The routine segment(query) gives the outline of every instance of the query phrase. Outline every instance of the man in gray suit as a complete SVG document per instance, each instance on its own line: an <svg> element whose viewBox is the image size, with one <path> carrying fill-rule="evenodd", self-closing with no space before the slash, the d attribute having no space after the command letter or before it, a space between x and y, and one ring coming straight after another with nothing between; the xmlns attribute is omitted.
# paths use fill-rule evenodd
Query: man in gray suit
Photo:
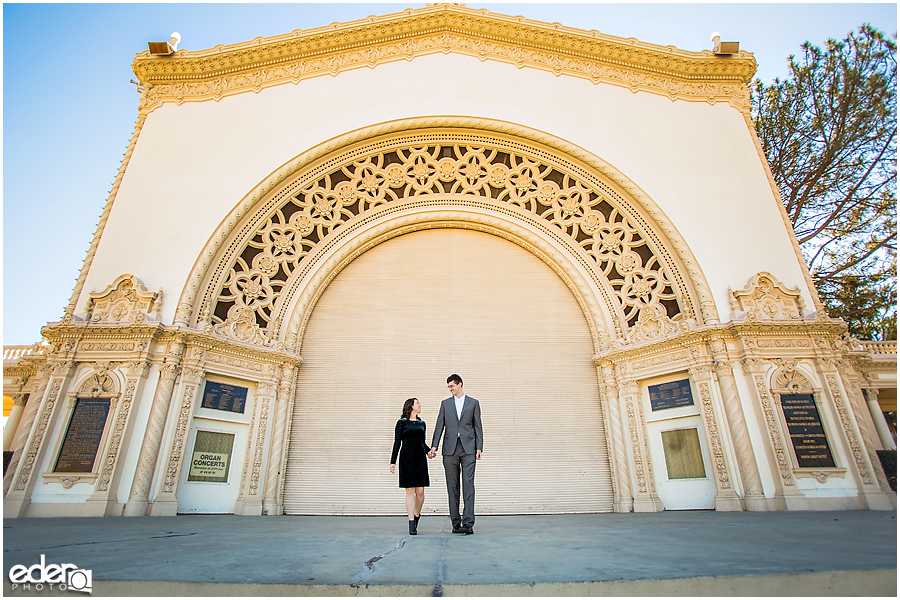
<svg viewBox="0 0 900 600"><path fill-rule="evenodd" d="M474 508L475 495L474 480L476 461L482 459L483 437L479 402L463 393L463 382L459 375L453 374L446 379L452 396L442 401L434 431L429 458L433 458L436 454L441 435L444 434L443 461L448 492L450 512L453 528L453 533L472 534L475 519ZM462 519L459 513L460 491L460 474L462 478L462 486L464 509Z"/></svg>

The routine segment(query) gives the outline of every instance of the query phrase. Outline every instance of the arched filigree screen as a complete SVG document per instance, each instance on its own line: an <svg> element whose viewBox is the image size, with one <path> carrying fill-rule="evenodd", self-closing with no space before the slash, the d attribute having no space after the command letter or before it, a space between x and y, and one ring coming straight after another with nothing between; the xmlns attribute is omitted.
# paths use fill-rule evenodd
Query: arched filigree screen
<svg viewBox="0 0 900 600"><path fill-rule="evenodd" d="M369 142L328 158L301 173L264 202L244 224L211 279L200 318L217 330L246 341L273 339L281 325L284 294L311 254L342 228L392 206L424 196L473 198L542 225L568 245L603 283L608 306L616 322L617 336L631 341L654 338L674 331L679 320L694 318L695 310L689 287L661 236L639 210L597 175L538 146L479 132L407 133Z"/></svg>

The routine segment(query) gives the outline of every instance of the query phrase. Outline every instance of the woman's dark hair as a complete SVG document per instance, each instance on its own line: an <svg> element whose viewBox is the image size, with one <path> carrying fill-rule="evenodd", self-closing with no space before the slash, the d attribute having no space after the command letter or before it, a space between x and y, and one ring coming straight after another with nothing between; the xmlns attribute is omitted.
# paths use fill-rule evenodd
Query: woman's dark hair
<svg viewBox="0 0 900 600"><path fill-rule="evenodd" d="M402 418L409 420L410 418L411 411L415 402L417 401L417 398L410 398L405 401L402 412Z"/></svg>

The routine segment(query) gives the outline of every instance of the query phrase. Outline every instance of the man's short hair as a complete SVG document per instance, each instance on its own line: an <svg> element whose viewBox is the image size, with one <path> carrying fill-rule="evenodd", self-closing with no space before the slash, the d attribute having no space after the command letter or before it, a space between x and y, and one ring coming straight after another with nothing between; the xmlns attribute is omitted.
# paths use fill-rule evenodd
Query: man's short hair
<svg viewBox="0 0 900 600"><path fill-rule="evenodd" d="M453 382L457 384L458 385L462 385L463 381L461 377L457 374L451 374L447 379L447 383Z"/></svg>

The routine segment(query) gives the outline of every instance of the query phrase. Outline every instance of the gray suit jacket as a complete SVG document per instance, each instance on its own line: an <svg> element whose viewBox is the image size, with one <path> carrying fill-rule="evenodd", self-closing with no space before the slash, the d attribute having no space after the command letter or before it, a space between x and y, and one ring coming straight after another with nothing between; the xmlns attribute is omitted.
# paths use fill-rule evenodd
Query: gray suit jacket
<svg viewBox="0 0 900 600"><path fill-rule="evenodd" d="M483 438L480 408L478 401L470 396L466 395L460 419L457 415L455 401L452 396L442 401L433 434L432 448L438 448L441 435L444 433L443 455L452 455L455 451L457 435L461 441L466 454L475 454L477 450L483 451Z"/></svg>

